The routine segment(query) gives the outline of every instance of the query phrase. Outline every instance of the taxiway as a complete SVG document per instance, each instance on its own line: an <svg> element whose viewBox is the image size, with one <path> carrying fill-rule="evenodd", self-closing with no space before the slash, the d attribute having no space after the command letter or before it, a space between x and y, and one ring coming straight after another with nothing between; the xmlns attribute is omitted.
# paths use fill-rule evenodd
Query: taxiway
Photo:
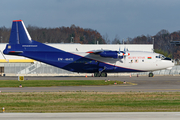
<svg viewBox="0 0 180 120"><path fill-rule="evenodd" d="M75 91L98 92L173 92L180 91L180 76L164 76L148 77L144 76L134 77L136 76L130 77L125 76L119 77L109 77L105 78L101 77L87 77L89 78L81 77L60 77L56 76L58 77L25 77L25 80L70 80L103 80L107 79L112 80L116 80L128 82L133 83L131 84L114 85L102 86L67 86L47 87L32 87L12 88L5 88L1 87L0 90L0 91L5 92L60 92L58 91L65 92ZM17 76L13 77L0 77L0 80L17 80ZM23 87L23 82L22 85Z"/></svg>

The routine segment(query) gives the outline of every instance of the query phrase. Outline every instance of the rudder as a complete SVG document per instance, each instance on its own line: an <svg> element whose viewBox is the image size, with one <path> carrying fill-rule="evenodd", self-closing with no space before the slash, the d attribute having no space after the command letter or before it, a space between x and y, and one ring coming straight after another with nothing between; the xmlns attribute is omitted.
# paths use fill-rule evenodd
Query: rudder
<svg viewBox="0 0 180 120"><path fill-rule="evenodd" d="M9 44L30 44L32 41L30 36L22 20L14 20L12 24L11 35L10 34Z"/></svg>

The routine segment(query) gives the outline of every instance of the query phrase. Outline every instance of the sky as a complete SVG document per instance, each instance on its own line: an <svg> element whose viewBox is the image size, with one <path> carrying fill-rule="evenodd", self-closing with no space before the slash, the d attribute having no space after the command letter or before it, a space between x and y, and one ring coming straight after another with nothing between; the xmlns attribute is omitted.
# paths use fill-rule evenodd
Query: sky
<svg viewBox="0 0 180 120"><path fill-rule="evenodd" d="M99 32L102 36L107 34L109 39L112 41L116 36L120 39L127 39L128 37L132 38L143 35L148 35L152 36L157 34L160 30L165 29L170 32L179 31L180 29L180 14L179 16L180 8L180 0L0 0L0 26L11 27L13 20L23 20L26 26L30 25L34 26L50 28L60 27L64 26L69 27L73 24L82 28L90 28Z"/></svg>

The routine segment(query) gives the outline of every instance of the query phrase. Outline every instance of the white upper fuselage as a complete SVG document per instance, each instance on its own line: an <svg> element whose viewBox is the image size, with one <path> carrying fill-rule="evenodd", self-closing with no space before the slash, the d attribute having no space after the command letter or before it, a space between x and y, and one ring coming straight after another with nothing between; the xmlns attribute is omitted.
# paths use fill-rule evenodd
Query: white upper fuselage
<svg viewBox="0 0 180 120"><path fill-rule="evenodd" d="M174 62L170 60L164 60L158 56L163 56L160 54L151 52L133 51L128 51L126 52L130 54L129 55L124 57L125 58L120 58L114 59L116 58L110 58L102 57L99 55L92 54L81 52L74 52L72 53L83 57L84 57L88 58L102 62L119 67L132 69L136 70L147 71L152 71L164 69L169 68L173 66L174 66Z"/></svg>

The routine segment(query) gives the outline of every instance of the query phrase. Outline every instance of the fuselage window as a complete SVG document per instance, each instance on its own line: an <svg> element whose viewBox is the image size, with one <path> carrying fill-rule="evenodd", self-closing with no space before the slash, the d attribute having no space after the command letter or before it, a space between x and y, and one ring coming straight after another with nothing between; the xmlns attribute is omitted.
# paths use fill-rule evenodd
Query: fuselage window
<svg viewBox="0 0 180 120"><path fill-rule="evenodd" d="M133 63L133 60L131 60L131 63Z"/></svg>
<svg viewBox="0 0 180 120"><path fill-rule="evenodd" d="M138 61L139 60L135 60L136 64Z"/></svg>
<svg viewBox="0 0 180 120"><path fill-rule="evenodd" d="M144 60L141 61L144 62Z"/></svg>
<svg viewBox="0 0 180 120"><path fill-rule="evenodd" d="M160 58L160 56L156 56L156 58Z"/></svg>

